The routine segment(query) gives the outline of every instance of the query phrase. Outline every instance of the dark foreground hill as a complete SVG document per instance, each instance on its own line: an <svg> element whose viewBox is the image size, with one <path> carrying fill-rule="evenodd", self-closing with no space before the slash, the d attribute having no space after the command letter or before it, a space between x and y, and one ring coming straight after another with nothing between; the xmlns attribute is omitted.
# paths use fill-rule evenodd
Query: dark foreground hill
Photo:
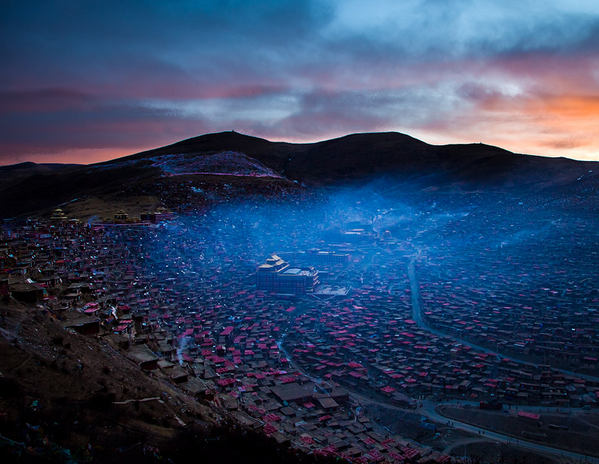
<svg viewBox="0 0 599 464"><path fill-rule="evenodd" d="M211 463L314 463L345 462L303 453L278 444L275 440L255 431L241 427L229 421L224 410L212 404L202 404L187 392L143 371L134 363L121 354L122 350L105 339L86 337L64 329L55 314L38 305L25 305L11 299L2 298L0 302L0 445L0 460L4 463L74 463L78 462L97 463L158 462L186 463L193 461Z"/></svg>
<svg viewBox="0 0 599 464"><path fill-rule="evenodd" d="M341 138L310 144L294 144L269 141L232 132L224 132L196 137L163 147L103 163L86 166L68 166L61 169L30 163L0 168L0 218L39 213L66 203L70 214L86 217L110 213L123 208L135 214L161 206L177 210L188 210L225 199L258 195L294 195L314 187L362 183L382 175L415 191L433 188L447 192L508 191L523 195L566 195L594 193L599 181L596 163L515 154L497 147L479 144L434 146L400 133L373 133L349 135Z"/></svg>

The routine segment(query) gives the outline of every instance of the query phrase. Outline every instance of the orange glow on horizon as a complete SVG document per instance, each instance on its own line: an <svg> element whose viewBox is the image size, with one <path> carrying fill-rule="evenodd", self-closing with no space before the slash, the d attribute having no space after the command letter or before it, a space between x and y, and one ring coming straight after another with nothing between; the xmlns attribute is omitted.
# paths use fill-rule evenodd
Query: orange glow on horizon
<svg viewBox="0 0 599 464"><path fill-rule="evenodd" d="M74 149L65 151L60 153L44 154L19 155L9 159L4 159L0 165L8 165L17 164L25 162L32 162L40 164L48 163L69 164L79 164L86 165L108 161L130 155L144 150L145 148L133 151L126 149L110 149Z"/></svg>

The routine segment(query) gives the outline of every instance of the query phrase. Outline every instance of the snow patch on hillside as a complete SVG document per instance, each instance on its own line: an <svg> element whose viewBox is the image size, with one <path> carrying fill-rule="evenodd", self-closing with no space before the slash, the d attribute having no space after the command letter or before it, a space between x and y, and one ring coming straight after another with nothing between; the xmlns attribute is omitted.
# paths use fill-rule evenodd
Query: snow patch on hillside
<svg viewBox="0 0 599 464"><path fill-rule="evenodd" d="M258 161L241 153L228 151L210 155L184 154L173 154L160 156L151 158L153 162L153 167L159 167L163 171L165 176L173 176L195 174L206 174L215 175L265 177L281 178L281 176Z"/></svg>

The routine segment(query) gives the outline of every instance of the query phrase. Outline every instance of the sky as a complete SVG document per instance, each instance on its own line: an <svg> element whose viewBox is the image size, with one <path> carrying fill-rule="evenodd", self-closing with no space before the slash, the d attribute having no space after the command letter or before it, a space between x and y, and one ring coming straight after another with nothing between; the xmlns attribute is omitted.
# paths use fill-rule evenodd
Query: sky
<svg viewBox="0 0 599 464"><path fill-rule="evenodd" d="M599 161L599 2L595 0L266 0L262 1L212 0L3 0L0 23L0 165L25 161L91 163L111 159L203 134L231 130L276 141L313 142L359 132L398 131L432 144L485 143L521 153Z"/></svg>

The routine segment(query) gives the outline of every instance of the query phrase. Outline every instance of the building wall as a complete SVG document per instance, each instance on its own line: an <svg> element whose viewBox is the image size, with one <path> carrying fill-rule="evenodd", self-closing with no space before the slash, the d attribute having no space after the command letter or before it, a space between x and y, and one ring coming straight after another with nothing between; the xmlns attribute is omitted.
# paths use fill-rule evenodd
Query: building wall
<svg viewBox="0 0 599 464"><path fill-rule="evenodd" d="M287 263L277 268L264 269L259 268L256 277L256 284L258 289L270 292L294 294L304 294L314 289L314 286L318 284L318 272L311 269L308 274L292 275L283 273L288 267Z"/></svg>

